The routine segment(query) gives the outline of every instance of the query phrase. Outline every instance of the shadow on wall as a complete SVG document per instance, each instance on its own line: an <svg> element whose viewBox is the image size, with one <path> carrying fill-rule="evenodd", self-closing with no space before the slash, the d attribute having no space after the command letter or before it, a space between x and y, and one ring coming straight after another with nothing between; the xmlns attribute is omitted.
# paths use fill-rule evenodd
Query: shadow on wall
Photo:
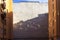
<svg viewBox="0 0 60 40"><path fill-rule="evenodd" d="M14 26L13 30L14 38L48 38L48 13L44 13L46 14L39 14L38 17L25 21L21 21L13 25Z"/></svg>

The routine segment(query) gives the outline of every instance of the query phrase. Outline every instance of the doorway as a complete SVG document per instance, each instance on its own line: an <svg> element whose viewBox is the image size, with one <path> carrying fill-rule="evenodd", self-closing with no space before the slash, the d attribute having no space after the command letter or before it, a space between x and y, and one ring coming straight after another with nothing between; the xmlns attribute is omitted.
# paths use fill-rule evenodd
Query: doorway
<svg viewBox="0 0 60 40"><path fill-rule="evenodd" d="M34 1L22 1L17 3L13 3L13 24L14 38L17 40L17 39L20 40L20 39L24 40L24 39L28 40L32 39L30 40L34 39L33 40L37 39L36 40L38 39L41 40L46 40L44 39L48 40L49 36L48 37L48 0L47 1L47 2L42 1L44 2Z"/></svg>

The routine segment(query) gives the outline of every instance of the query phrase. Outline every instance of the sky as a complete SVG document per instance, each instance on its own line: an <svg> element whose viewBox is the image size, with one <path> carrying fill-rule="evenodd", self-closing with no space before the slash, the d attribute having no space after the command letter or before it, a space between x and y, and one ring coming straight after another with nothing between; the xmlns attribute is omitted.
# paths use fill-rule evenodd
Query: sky
<svg viewBox="0 0 60 40"><path fill-rule="evenodd" d="M13 3L16 3L24 1L35 1L44 2L48 2L48 0L13 0Z"/></svg>

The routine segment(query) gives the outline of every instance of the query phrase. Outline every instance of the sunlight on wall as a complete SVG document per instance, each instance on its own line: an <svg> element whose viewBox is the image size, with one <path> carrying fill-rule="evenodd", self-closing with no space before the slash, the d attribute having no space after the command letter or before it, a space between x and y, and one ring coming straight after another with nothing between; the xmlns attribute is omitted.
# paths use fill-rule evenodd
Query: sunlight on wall
<svg viewBox="0 0 60 40"><path fill-rule="evenodd" d="M40 14L48 13L48 4L46 3L27 3L23 2L21 3L13 3L13 24L14 24L20 21L24 21L35 18L36 16L37 18L39 13Z"/></svg>

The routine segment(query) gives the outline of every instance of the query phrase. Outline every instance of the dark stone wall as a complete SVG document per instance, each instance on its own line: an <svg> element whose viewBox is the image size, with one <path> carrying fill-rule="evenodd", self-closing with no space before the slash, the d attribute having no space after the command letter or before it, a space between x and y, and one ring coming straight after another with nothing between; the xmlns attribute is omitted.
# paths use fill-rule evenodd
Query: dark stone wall
<svg viewBox="0 0 60 40"><path fill-rule="evenodd" d="M48 13L45 13L45 14L39 14L38 17L26 21L21 21L15 24L14 25L15 28L13 28L13 34L15 39L16 38L16 40L18 39L19 40L19 38L25 40L25 39L28 40L31 39L32 40L32 39L35 40L36 37L36 40L40 38L40 40L45 40L46 39L47 40L48 39ZM24 38L26 38L24 39Z"/></svg>

